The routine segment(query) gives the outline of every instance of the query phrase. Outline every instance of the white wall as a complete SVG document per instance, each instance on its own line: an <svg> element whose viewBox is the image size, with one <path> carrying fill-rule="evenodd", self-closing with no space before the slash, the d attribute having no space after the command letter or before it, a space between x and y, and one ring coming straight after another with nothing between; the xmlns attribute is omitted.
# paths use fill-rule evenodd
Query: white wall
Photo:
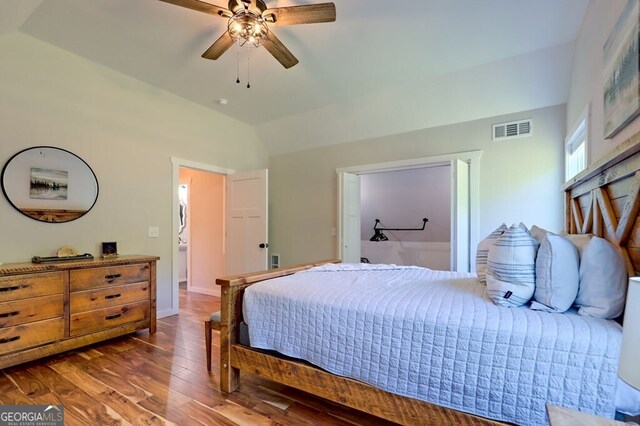
<svg viewBox="0 0 640 426"><path fill-rule="evenodd" d="M366 96L353 96L349 101L291 115L279 120L270 121L256 126L258 133L272 155L302 150L310 146L326 146L395 135L403 133L501 115L534 108L542 108L565 103L568 95L569 80L574 44L567 43L484 64L471 68L425 80L410 69L406 69L406 82L402 85L372 93ZM430 53L416 51L417 55Z"/></svg>
<svg viewBox="0 0 640 426"><path fill-rule="evenodd" d="M171 311L172 250L177 242L172 240L173 197L171 156L238 170L260 169L268 165L268 157L252 128L171 94L19 33L0 36L0 127L2 131L0 163L28 146L51 145L66 149L81 157L93 168L100 185L99 197L94 209L80 219L62 224L39 223L15 211L3 197L0 201L0 262L25 262L35 255L53 255L60 246L72 245L82 252L100 253L100 241L117 241L119 254L144 254L161 256L158 266L158 312ZM147 238L148 226L159 226L160 238Z"/></svg>
<svg viewBox="0 0 640 426"><path fill-rule="evenodd" d="M480 236L486 235L503 222L512 223L521 221L530 226L534 224L553 231L561 231L563 227L563 139L565 132L565 105L551 107L407 133L270 157L270 251L282 254L283 265L337 256L337 242L333 232L337 225L337 168L440 155L451 153L476 150L484 151L480 162ZM534 136L504 142L491 142L491 124L526 118L533 118Z"/></svg>
<svg viewBox="0 0 640 426"><path fill-rule="evenodd" d="M567 129L570 130L575 124L586 107L590 102L591 113L590 122L588 162L593 163L629 137L640 131L640 120L636 119L611 140L604 140L603 95L603 47L628 0L592 0L589 5L581 28L577 38L573 64L571 84L567 104Z"/></svg>
<svg viewBox="0 0 640 426"><path fill-rule="evenodd" d="M375 219L381 219L381 224L377 227L398 228L421 228L423 218L429 219L423 231L384 231L385 235L392 241L418 242L450 242L451 224L450 193L451 185L451 166L438 166L360 175L361 189L361 239L368 240L372 237Z"/></svg>
<svg viewBox="0 0 640 426"><path fill-rule="evenodd" d="M361 256L368 259L370 263L377 263L403 265L412 265L424 267L436 270L450 270L451 249L449 242L420 242L390 241L372 242L364 239L361 243Z"/></svg>

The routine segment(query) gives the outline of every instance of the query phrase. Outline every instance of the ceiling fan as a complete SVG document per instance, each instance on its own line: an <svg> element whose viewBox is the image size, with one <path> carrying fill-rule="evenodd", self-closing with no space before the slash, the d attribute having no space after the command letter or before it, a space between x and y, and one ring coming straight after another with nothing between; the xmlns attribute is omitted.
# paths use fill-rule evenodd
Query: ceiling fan
<svg viewBox="0 0 640 426"><path fill-rule="evenodd" d="M287 69L299 63L297 59L271 31L270 26L278 26L330 22L335 21L336 17L335 3L325 3L284 7L268 9L263 0L229 0L227 9L199 0L159 0L164 2L173 4L201 12L229 19L227 31L202 54L203 58L216 60L235 43L257 47L262 45Z"/></svg>

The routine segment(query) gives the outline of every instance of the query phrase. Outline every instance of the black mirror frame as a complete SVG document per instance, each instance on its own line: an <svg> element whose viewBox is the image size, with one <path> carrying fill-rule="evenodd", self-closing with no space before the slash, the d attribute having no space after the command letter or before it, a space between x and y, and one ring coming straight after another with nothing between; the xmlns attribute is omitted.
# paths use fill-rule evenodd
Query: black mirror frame
<svg viewBox="0 0 640 426"><path fill-rule="evenodd" d="M70 151L62 148L51 146L44 145L40 146L34 146L21 150L9 158L5 163L0 174L0 186L2 187L2 191L5 198L14 209L23 215L33 220L43 223L66 223L74 221L86 215L96 205L99 195L99 182L95 173L89 164L82 158ZM11 161L23 153L35 149L53 149L64 152L76 158L86 165L86 166L91 173L95 181L96 187L96 193L92 204L85 212L75 218L58 222L41 220L27 214L17 207L9 197L5 188L5 181L4 183L5 172Z"/></svg>

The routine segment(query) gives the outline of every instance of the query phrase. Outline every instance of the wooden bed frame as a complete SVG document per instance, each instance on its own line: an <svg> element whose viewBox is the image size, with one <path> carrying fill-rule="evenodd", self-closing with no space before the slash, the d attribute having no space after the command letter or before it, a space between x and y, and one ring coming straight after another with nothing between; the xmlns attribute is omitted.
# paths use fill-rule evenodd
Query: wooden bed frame
<svg viewBox="0 0 640 426"><path fill-rule="evenodd" d="M216 280L222 289L220 340L220 383L222 392L234 392L239 386L240 371L245 371L310 393L334 402L401 424L440 425L444 424L495 425L503 423L390 393L358 381L335 375L307 363L245 346L240 344L238 327L242 319L242 298L244 290L253 283L290 274L329 262L337 263L336 258L325 261L298 265L286 268L233 276ZM640 135L636 135L619 146L610 154L577 176L565 185L566 203L566 230L571 233L592 233L607 239L622 253L626 261L629 275L637 275L640 271L640 227L637 222L640 209Z"/></svg>

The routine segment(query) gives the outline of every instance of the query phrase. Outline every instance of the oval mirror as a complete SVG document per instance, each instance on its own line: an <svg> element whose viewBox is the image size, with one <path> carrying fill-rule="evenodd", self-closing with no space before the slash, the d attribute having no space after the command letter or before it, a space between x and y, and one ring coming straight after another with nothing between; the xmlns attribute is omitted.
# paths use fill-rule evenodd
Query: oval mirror
<svg viewBox="0 0 640 426"><path fill-rule="evenodd" d="M72 221L84 215L95 205L98 195L98 181L93 171L86 162L74 154L63 149L47 146L35 146L19 152L9 159L3 168L1 178L2 190L9 203L17 210L26 216L38 221L55 223Z"/></svg>

